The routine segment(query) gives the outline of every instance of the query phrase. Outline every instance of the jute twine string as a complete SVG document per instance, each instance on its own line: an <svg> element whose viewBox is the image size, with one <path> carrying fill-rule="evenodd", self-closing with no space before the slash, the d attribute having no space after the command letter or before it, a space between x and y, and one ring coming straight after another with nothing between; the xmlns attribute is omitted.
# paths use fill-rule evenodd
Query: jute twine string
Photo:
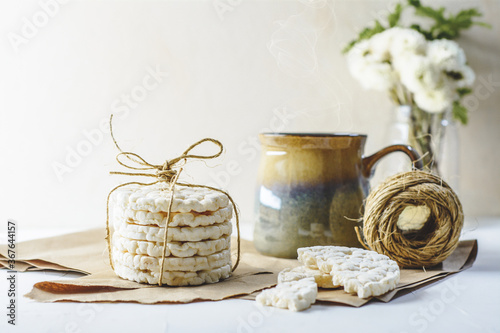
<svg viewBox="0 0 500 333"><path fill-rule="evenodd" d="M440 178L430 173L422 171L411 171L391 176L370 193L365 202L364 222L362 232L364 241L357 228L358 238L363 245L372 250L386 255L397 262L401 267L412 268L433 266L445 260L457 247L464 219L462 206L457 196L447 183ZM402 211L409 205L417 206L426 205L430 210L430 215L423 227L419 230L403 233L397 226L398 219Z"/></svg>
<svg viewBox="0 0 500 333"><path fill-rule="evenodd" d="M113 115L110 115L110 133L116 148L121 152L115 157L119 164L127 168L135 170L151 171L155 171L154 173L142 172L110 172L110 174L151 177L157 180L149 183L137 182L127 182L114 187L109 193L107 197L106 222L106 237L110 263L112 268L114 269L112 257L109 221L109 204L110 198L113 192L122 187L130 185L151 186L160 183L165 183L169 188L169 203L167 211L166 225L164 229L162 255L160 266L160 273L158 285L162 287L163 271L166 254L169 224L171 221L171 212L175 189L176 186L181 186L195 188L205 188L225 194L228 198L233 206L235 214L237 233L237 258L235 263L232 268L232 272L236 269L240 261L241 244L240 243L240 235L239 214L235 202L227 192L210 186L178 182L178 178L183 169L176 170L172 169L180 162L184 162L188 159L212 159L220 156L223 151L223 146L220 141L210 138L203 139L193 144L179 156L165 161L162 165L151 164L137 154L132 152L125 152L121 149L116 140L113 133L112 123ZM196 147L205 142L209 142L213 143L219 147L219 151L215 154L211 155L190 155L189 152ZM140 166L129 165L120 159L124 156L130 161Z"/></svg>

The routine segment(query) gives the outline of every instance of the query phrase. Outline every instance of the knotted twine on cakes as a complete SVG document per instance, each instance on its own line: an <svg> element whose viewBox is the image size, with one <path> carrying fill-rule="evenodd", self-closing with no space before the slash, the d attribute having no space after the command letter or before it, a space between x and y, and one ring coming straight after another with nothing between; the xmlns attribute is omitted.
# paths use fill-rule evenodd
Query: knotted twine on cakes
<svg viewBox="0 0 500 333"><path fill-rule="evenodd" d="M143 171L141 172L110 172L110 174L117 174L121 175L151 177L156 178L156 180L150 183L136 182L127 182L114 187L109 193L107 198L106 217L106 238L109 258L111 267L114 269L112 258L111 243L111 237L109 223L109 203L112 193L119 188L130 185L151 186L160 183L167 185L170 193L166 219L166 224L164 229L162 254L160 264L160 272L158 281L158 285L162 286L163 271L166 254L169 224L171 221L171 212L175 189L176 186L196 188L205 188L225 194L231 203L235 214L237 237L236 261L231 270L233 271L239 266L241 250L240 238L239 215L238 210L234 201L228 193L220 189L205 185L182 183L178 182L179 176L183 169L175 170L173 168L177 163L191 159L211 159L219 157L223 151L223 146L221 142L211 138L207 138L200 140L189 147L179 156L166 161L160 165L151 164L135 153L123 151L118 144L114 136L112 124L113 116L111 114L109 123L111 136L115 146L119 151L116 157L117 162L121 165L129 169ZM219 148L218 152L212 155L195 155L189 154L191 150L205 142L210 142L214 144ZM129 161L134 163L134 165L130 165L121 160L120 157L126 157ZM152 174L146 171L157 171Z"/></svg>
<svg viewBox="0 0 500 333"><path fill-rule="evenodd" d="M363 234L366 245L372 250L386 255L397 262L401 267L412 268L433 266L445 260L457 247L464 219L462 206L457 196L447 183L435 175L421 171L411 171L392 176L370 193L365 203ZM411 219L413 217L418 220L417 211L424 212L420 222L406 223L409 229L404 227L401 221Z"/></svg>

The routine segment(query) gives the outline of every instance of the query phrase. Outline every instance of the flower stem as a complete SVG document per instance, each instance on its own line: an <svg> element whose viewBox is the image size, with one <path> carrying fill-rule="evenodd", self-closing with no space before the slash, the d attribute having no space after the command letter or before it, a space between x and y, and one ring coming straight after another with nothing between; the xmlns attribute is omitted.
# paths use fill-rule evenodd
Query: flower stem
<svg viewBox="0 0 500 333"><path fill-rule="evenodd" d="M412 143L420 154L421 155L424 166L436 175L440 176L439 165L439 154L441 142L444 134L443 128L441 124L445 113L431 113L424 111L413 104L411 116L411 124L414 143Z"/></svg>

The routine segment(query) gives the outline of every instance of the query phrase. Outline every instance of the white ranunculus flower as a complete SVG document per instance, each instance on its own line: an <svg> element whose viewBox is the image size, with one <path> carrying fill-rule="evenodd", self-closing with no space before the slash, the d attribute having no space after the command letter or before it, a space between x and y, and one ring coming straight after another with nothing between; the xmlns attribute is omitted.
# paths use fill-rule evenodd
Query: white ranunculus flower
<svg viewBox="0 0 500 333"><path fill-rule="evenodd" d="M390 52L393 58L399 57L401 54L409 52L409 53L422 55L425 54L427 43L425 37L420 33L414 29L402 28L394 27L396 28L389 29L392 30L392 38L390 48Z"/></svg>
<svg viewBox="0 0 500 333"><path fill-rule="evenodd" d="M354 46L349 52L347 56L349 70L353 76L355 78L359 81L365 89L372 89L382 91L389 90L395 85L395 81L397 78L390 63L380 60L378 56L374 56L371 46L370 40L364 40Z"/></svg>
<svg viewBox="0 0 500 333"><path fill-rule="evenodd" d="M441 112L450 106L457 97L456 88L470 87L475 78L474 72L467 66L464 52L455 42L448 40L436 40L428 42L422 34L412 29L395 27L386 30L356 44L349 52L347 56L349 70L365 89L384 91L390 90L400 83L414 95L414 99L418 106L429 112Z"/></svg>
<svg viewBox="0 0 500 333"><path fill-rule="evenodd" d="M370 48L369 41L366 40L356 44L348 53L347 56L348 67L353 77L359 80L361 79L363 74L362 71L369 63L369 58L367 58L370 52Z"/></svg>
<svg viewBox="0 0 500 333"><path fill-rule="evenodd" d="M370 50L374 57L380 61L391 61L392 57L390 51L392 43L393 38L395 34L395 30L392 29L388 29L371 37L369 41L370 45Z"/></svg>
<svg viewBox="0 0 500 333"><path fill-rule="evenodd" d="M421 90L428 89L433 89L438 87L443 84L443 79L439 70L431 63L427 57L414 54L407 53L395 59L395 67L399 74L401 82L411 92L415 93Z"/></svg>
<svg viewBox="0 0 500 333"><path fill-rule="evenodd" d="M413 93L415 103L421 108L426 111L435 113L444 111L451 106L455 97L455 85L450 83L446 73L443 71L427 57L414 54L407 54L403 57L399 57L396 66L399 72L401 81L408 90Z"/></svg>
<svg viewBox="0 0 500 333"><path fill-rule="evenodd" d="M470 87L476 78L474 72L470 67L466 65L466 59L464 51L456 42L450 40L442 39L440 40L434 40L428 43L427 56L432 63L441 71L444 76L447 85L458 88Z"/></svg>
<svg viewBox="0 0 500 333"><path fill-rule="evenodd" d="M353 76L361 82L362 86L366 89L372 89L382 91L392 89L397 83L399 79L399 75L395 70L394 63L405 54L422 54L425 49L426 42L424 37L415 30L395 27L384 31L373 36L368 40L364 40L356 44L349 52L347 58L350 71Z"/></svg>
<svg viewBox="0 0 500 333"><path fill-rule="evenodd" d="M446 85L453 88L462 88L471 87L475 79L475 74L472 69L468 66L464 66L461 68L449 71L441 70L441 74Z"/></svg>
<svg viewBox="0 0 500 333"><path fill-rule="evenodd" d="M447 109L451 107L453 102L454 98L453 94L447 89L423 89L419 91L414 93L414 99L416 104L422 109L428 112L435 113L443 112Z"/></svg>
<svg viewBox="0 0 500 333"><path fill-rule="evenodd" d="M462 78L455 81L456 86L459 88L471 87L473 83L475 80L475 74L473 70L469 66L465 65L460 70L456 71L461 74Z"/></svg>
<svg viewBox="0 0 500 333"><path fill-rule="evenodd" d="M386 63L381 63L379 62L368 65L361 69L361 76L359 79L360 82L365 89L371 89L379 91L385 91L389 90L393 88L396 82L397 78L390 64Z"/></svg>
<svg viewBox="0 0 500 333"><path fill-rule="evenodd" d="M347 52L348 61L357 61L361 59L364 59L367 55L371 53L369 40L362 40L354 45L348 53Z"/></svg>
<svg viewBox="0 0 500 333"><path fill-rule="evenodd" d="M439 40L434 40L429 42L427 48L427 55L432 62L444 70L450 71L459 69L466 65L466 59L465 54L462 48L455 42L451 40L443 39Z"/></svg>

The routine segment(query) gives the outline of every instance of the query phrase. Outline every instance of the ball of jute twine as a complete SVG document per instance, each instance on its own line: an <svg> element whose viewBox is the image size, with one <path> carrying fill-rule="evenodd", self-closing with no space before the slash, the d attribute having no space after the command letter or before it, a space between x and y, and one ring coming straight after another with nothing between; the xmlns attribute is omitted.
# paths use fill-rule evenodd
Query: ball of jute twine
<svg viewBox="0 0 500 333"><path fill-rule="evenodd" d="M397 262L401 267L412 268L433 266L445 260L457 247L464 219L462 206L457 196L450 186L439 177L423 171L411 171L391 176L370 193L365 202L363 234L366 245L372 250L386 255ZM421 206L426 205L430 210L430 214L422 229L404 233L397 225L400 214L407 206Z"/></svg>

